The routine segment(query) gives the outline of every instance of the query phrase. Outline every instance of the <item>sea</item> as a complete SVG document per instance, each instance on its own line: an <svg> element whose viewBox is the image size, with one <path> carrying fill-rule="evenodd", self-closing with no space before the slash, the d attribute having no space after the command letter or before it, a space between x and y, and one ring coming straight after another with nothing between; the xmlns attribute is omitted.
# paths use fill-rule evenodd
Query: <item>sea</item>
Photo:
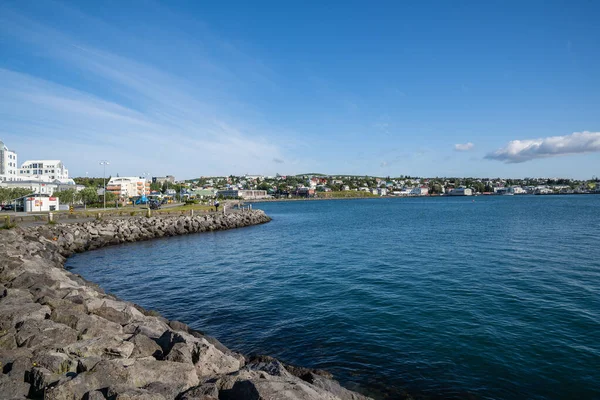
<svg viewBox="0 0 600 400"><path fill-rule="evenodd" d="M406 198L274 202L253 204L273 218L268 224L226 231L197 234L115 246L76 255L67 260L67 268L102 286L106 291L212 335L231 349L247 354L267 354L291 364L328 370L346 387L382 399L600 399L600 195L567 195L563 196L502 196Z"/></svg>

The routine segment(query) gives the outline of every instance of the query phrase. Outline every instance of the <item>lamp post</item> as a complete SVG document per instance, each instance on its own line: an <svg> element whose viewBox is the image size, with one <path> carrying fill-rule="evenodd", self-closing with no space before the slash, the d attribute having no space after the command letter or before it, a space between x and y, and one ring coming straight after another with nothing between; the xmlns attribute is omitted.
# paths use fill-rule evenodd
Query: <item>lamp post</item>
<svg viewBox="0 0 600 400"><path fill-rule="evenodd" d="M105 177L106 165L110 165L109 164L108 160L102 160L98 163L101 165L103 165L103 208L106 209L106 186Z"/></svg>

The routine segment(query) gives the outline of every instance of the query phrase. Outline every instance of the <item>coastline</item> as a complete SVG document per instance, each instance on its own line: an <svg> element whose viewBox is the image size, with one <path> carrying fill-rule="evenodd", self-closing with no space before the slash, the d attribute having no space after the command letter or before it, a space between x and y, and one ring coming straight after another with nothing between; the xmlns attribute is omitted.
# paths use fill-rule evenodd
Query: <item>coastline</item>
<svg viewBox="0 0 600 400"><path fill-rule="evenodd" d="M238 228L270 222L270 218L261 210L248 210L221 215L134 218L18 228L0 231L0 321L0 361L3 367L0 376L0 392L13 398L82 399L126 398L181 399L236 399L279 398L362 400L368 398L341 387L327 372L291 366L267 356L249 358L228 349L215 339L193 329L180 321L171 321L131 303L105 293L101 288L64 268L65 259L72 254L107 246L162 237Z"/></svg>
<svg viewBox="0 0 600 400"><path fill-rule="evenodd" d="M505 195L491 194L480 194L468 196L462 195L463 196L443 194L445 195L403 196L365 196L333 197L321 197L303 198L299 197L291 198L256 199L246 199L238 200L247 203L262 203L281 202L304 201L342 200L376 199L404 199L427 198L465 198L488 197L506 197ZM512 197L521 197L540 196L544 197L551 196L586 195L599 195L600 192L591 192L587 193L559 193L537 194L517 194Z"/></svg>

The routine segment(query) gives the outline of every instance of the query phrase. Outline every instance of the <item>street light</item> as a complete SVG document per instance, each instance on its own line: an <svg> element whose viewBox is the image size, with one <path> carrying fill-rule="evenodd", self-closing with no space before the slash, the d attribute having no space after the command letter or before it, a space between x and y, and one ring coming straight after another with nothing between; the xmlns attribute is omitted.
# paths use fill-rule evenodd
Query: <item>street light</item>
<svg viewBox="0 0 600 400"><path fill-rule="evenodd" d="M109 165L109 161L107 160L100 160L99 164L104 166L103 167L103 208L106 209L106 186L105 177L106 165Z"/></svg>

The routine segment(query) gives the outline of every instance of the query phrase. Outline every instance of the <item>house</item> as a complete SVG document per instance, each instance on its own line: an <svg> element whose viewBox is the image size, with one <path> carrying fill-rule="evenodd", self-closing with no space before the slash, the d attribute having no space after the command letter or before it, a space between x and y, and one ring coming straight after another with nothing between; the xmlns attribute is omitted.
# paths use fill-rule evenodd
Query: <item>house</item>
<svg viewBox="0 0 600 400"><path fill-rule="evenodd" d="M303 187L300 187L299 189L298 187L294 193L296 196L305 197L313 197L315 194L315 189Z"/></svg>
<svg viewBox="0 0 600 400"><path fill-rule="evenodd" d="M231 189L226 190L219 190L216 195L228 198L255 199L259 199L268 198L267 191L265 190L247 190Z"/></svg>
<svg viewBox="0 0 600 400"><path fill-rule="evenodd" d="M448 195L453 196L472 196L473 192L472 193L472 189L468 188L461 187L457 188L456 188L449 192Z"/></svg>
<svg viewBox="0 0 600 400"><path fill-rule="evenodd" d="M167 175L164 177L152 177L152 183L155 183L162 184L166 182L172 184L176 183L175 182L175 177L171 175Z"/></svg>
<svg viewBox="0 0 600 400"><path fill-rule="evenodd" d="M410 195L419 196L424 196L428 195L429 191L429 188L424 186L420 186L422 187L416 187L411 190Z"/></svg>

